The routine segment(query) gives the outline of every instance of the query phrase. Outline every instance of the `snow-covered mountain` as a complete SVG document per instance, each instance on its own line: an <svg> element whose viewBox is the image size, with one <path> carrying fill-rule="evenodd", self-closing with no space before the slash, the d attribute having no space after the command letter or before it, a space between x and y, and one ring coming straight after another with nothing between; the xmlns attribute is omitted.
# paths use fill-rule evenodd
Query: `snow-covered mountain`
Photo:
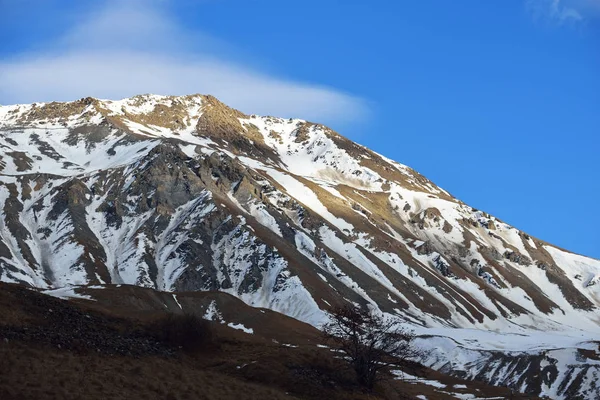
<svg viewBox="0 0 600 400"><path fill-rule="evenodd" d="M600 261L570 253L527 234L461 202L407 166L401 165L349 140L322 125L301 120L247 115L228 107L211 96L195 95L180 97L144 95L118 101L87 98L68 103L0 106L0 280L49 289L72 285L123 283L170 291L220 290L234 295L250 305L269 308L317 326L325 320L328 307L348 301L401 317L417 328L424 346L433 348L430 359L421 361L448 372L561 398L600 396L600 389L595 384L599 371L598 345L591 341L600 334Z"/></svg>

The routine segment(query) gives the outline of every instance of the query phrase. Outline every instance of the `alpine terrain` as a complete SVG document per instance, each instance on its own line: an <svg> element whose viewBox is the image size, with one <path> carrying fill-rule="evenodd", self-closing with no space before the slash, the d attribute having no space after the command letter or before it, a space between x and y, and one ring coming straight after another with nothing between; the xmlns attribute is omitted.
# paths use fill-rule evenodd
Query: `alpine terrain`
<svg viewBox="0 0 600 400"><path fill-rule="evenodd" d="M600 399L600 340L600 262L553 246L465 204L415 171L351 141L322 125L303 120L247 115L205 95L173 96L143 95L117 101L86 98L72 102L0 106L0 281L25 285L55 296L93 299L118 285L133 285L162 292L224 292L253 307L269 309L319 328L327 319L328 308L350 302L401 320L416 332L418 345L428 351L419 363L453 377L507 387L523 393L557 399ZM164 307L180 307L176 298Z"/></svg>

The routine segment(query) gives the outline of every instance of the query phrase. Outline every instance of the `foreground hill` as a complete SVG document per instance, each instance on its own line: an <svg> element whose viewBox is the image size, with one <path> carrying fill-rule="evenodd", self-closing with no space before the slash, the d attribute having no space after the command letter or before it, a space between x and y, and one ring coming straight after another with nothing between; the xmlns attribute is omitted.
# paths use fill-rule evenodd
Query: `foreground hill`
<svg viewBox="0 0 600 400"><path fill-rule="evenodd" d="M0 314L4 316L0 324L0 398L8 400L17 399L265 399L418 399L495 399L508 397L511 391L449 377L415 364L408 364L403 367L403 379L391 379L378 386L376 393L366 393L354 384L351 375L331 350L322 344L320 332L311 326L269 310L252 308L232 296L217 292L171 294L132 286L81 288L51 292L55 296L69 297L71 301L60 300L16 285L0 284ZM201 327L213 333L193 348L180 348L161 336L158 327L165 316L185 314L206 318L211 321ZM515 396L514 399L534 399L528 396Z"/></svg>
<svg viewBox="0 0 600 400"><path fill-rule="evenodd" d="M451 373L514 387L519 390L558 397L600 395L595 383L598 373L597 360L579 354L595 350L599 326L600 285L597 285L600 261L576 255L536 239L486 213L469 207L413 170L366 149L323 126L301 120L247 115L224 105L211 96L172 97L146 95L115 101L88 98L69 103L51 103L0 107L0 209L0 280L46 289L77 285L129 284L165 291L223 291L250 305L274 310L318 327L325 320L328 307L350 301L401 318L416 327L435 356L421 362Z"/></svg>

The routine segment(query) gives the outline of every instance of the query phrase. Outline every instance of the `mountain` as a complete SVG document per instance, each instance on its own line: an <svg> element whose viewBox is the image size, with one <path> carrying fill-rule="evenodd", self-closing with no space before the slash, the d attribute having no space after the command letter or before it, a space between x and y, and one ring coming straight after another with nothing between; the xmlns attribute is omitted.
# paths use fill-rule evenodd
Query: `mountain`
<svg viewBox="0 0 600 400"><path fill-rule="evenodd" d="M413 326L431 356L420 362L451 374L512 387L531 394L565 398L600 396L598 344L594 341L600 332L600 261L576 255L531 236L482 211L470 207L407 166L395 162L349 140L322 125L301 120L247 115L224 105L212 96L194 95L182 97L143 95L117 101L87 98L67 103L41 103L0 107L0 280L48 290L75 285L129 284L164 291L223 291L250 305L270 309L318 327L325 320L328 308L348 301L399 317Z"/></svg>

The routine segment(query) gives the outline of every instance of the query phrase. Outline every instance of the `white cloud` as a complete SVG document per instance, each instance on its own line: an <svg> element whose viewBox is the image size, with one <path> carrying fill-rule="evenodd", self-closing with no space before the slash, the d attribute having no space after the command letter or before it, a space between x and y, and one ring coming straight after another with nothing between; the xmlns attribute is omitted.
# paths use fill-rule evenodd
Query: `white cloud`
<svg viewBox="0 0 600 400"><path fill-rule="evenodd" d="M73 26L46 51L33 54L21 54L11 60L0 61L0 101L4 103L22 103L57 100L71 100L87 96L102 98L121 98L143 93L173 94L178 95L194 93L213 94L224 102L245 112L286 117L291 116L326 122L348 122L363 119L368 111L365 100L330 88L278 78L246 66L242 60L222 56L216 49L224 46L215 39L196 32L183 32L159 2L143 3L129 2L110 2L102 9L90 12L79 24Z"/></svg>
<svg viewBox="0 0 600 400"><path fill-rule="evenodd" d="M557 22L561 24L566 23L579 22L598 17L600 16L600 0L527 0L527 4L528 8L536 18L546 19Z"/></svg>

